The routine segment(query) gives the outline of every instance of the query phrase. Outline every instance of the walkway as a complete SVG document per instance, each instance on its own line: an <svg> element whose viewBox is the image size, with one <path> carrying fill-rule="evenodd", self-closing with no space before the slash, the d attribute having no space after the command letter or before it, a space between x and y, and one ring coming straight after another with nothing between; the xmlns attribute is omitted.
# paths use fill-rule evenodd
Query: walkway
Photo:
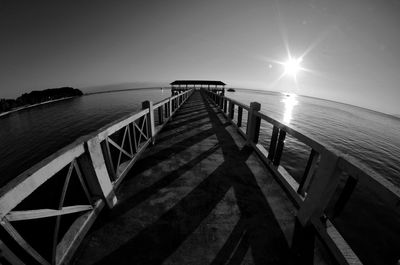
<svg viewBox="0 0 400 265"><path fill-rule="evenodd" d="M244 140L223 116L200 92L196 91L192 96L181 108L158 136L155 145L147 150L141 160L136 163L126 177L117 194L120 203L112 210L103 212L86 237L78 253L76 264L213 264L293 264L286 239L291 229L287 224L293 221L290 207L291 203L285 201L280 190L265 167L261 163L251 148L246 146Z"/></svg>

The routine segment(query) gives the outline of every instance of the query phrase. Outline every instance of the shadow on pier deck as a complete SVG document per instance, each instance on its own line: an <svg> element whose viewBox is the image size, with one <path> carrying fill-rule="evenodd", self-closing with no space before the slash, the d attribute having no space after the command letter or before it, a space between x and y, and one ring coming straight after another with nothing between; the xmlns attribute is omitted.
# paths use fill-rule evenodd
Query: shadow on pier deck
<svg viewBox="0 0 400 265"><path fill-rule="evenodd" d="M74 264L293 264L288 245L292 228L288 223L293 223L292 204L286 199L268 171L237 131L224 117L200 92L196 91L178 111L173 120L168 123L157 137L156 144L145 152L142 158L131 169L117 193L119 202L113 209L103 212L86 237L80 249Z"/></svg>

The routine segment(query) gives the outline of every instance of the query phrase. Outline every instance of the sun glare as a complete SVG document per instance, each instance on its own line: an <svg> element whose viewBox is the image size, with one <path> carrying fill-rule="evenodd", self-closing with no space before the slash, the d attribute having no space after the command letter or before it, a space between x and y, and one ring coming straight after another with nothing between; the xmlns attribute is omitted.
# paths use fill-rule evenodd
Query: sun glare
<svg viewBox="0 0 400 265"><path fill-rule="evenodd" d="M301 64L302 58L288 58L290 59L283 64L285 69L285 75L289 75L295 77L296 77L298 73L301 69Z"/></svg>

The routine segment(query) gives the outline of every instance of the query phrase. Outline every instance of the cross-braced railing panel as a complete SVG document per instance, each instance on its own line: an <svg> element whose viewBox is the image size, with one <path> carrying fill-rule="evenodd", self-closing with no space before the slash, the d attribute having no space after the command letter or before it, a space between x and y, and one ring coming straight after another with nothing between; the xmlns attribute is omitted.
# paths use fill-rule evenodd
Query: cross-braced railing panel
<svg viewBox="0 0 400 265"><path fill-rule="evenodd" d="M35 165L15 178L6 185L0 188L0 206L1 234L0 250L5 251L5 255L0 254L0 259L6 258L6 262L16 263L21 259L28 264L59 264L68 263L86 233L104 205L112 208L118 201L114 191L115 187L121 182L125 174L149 144L154 142L156 134L172 116L174 112L189 96L193 90L163 100L154 106L150 101L143 102L143 110L130 115L102 128L97 132L81 138ZM155 113L159 118L159 125L156 132Z"/></svg>
<svg viewBox="0 0 400 265"><path fill-rule="evenodd" d="M8 240L16 240L21 247L30 254L32 259L41 264L56 264L60 257L57 257L57 249L65 234L70 230L73 225L75 220L84 214L93 210L92 198L79 166L75 158L71 162L59 171L47 181L28 196L14 208L3 217L2 224L3 228L10 236Z"/></svg>
<svg viewBox="0 0 400 265"><path fill-rule="evenodd" d="M109 172L113 180L117 180L125 170L130 161L132 161L137 153L145 143L149 140L150 136L149 134L148 117L147 115L143 115L143 116L121 128L121 129L106 137L103 143L103 152L105 152L105 157Z"/></svg>

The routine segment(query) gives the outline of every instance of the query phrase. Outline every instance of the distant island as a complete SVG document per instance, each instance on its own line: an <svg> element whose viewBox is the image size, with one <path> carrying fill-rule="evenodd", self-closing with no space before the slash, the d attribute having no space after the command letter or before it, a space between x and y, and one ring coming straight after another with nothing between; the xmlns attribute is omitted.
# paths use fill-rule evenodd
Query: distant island
<svg viewBox="0 0 400 265"><path fill-rule="evenodd" d="M235 92L235 89L231 88L227 89L228 92Z"/></svg>
<svg viewBox="0 0 400 265"><path fill-rule="evenodd" d="M62 87L60 88L55 88L47 89L40 91L33 91L29 93L25 93L16 99L0 99L0 115L26 108L42 104L67 98L79 96L84 95L81 90L70 87Z"/></svg>

